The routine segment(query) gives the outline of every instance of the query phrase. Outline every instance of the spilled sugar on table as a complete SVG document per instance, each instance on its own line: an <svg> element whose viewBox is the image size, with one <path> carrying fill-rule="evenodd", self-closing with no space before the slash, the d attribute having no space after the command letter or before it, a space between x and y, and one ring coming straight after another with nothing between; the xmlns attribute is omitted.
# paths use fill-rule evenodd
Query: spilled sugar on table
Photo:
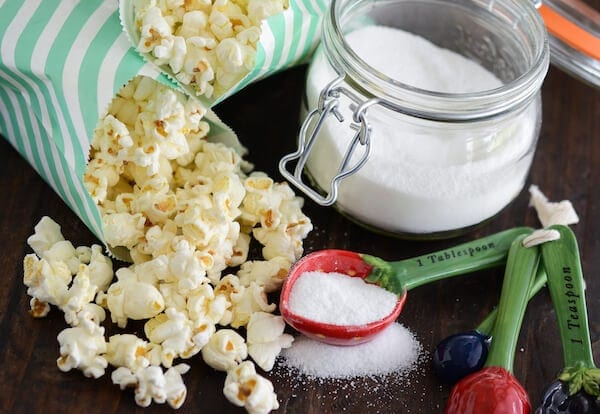
<svg viewBox="0 0 600 414"><path fill-rule="evenodd" d="M0 184L3 200L0 216L0 267L3 272L0 282L0 412L22 413L49 412L65 413L170 412L169 406L154 404L145 409L135 405L132 391L122 391L111 382L107 374L97 380L86 378L78 371L63 373L55 366L59 351L56 336L65 326L62 314L54 309L45 319L34 319L28 313L29 301L23 281L23 258L30 250L25 241L41 217L47 214L60 224L64 235L76 245L97 243L94 237L53 191L3 138L0 142ZM543 86L543 123L536 154L526 188L533 182L552 200L571 199L581 221L573 227L580 244L583 270L586 280L592 346L596 360L600 360L600 281L596 276L600 271L600 113L600 91L552 67ZM442 413L451 388L440 383L433 373L428 353L415 372L402 380L383 382L361 379L349 381L324 382L266 373L273 382L279 399L279 413ZM277 164L280 157L294 149L306 67L297 67L254 84L214 109L233 128L250 151L248 158L257 169L279 179ZM497 268L441 281L415 289L399 320L415 334L427 352L448 335L474 328L498 302L504 269ZM423 254L515 226L539 226L535 213L528 205L529 197L525 188L512 203L487 225L455 239L436 241L406 241L374 234L354 224L330 208L321 207L306 199L304 210L315 226L303 244L306 252L327 248L347 249L372 254L392 260ZM514 373L528 392L534 407L540 402L545 385L551 382L562 365L562 352L552 304L544 288L528 305L518 344ZM189 392L180 412L241 413L245 411L228 402L221 392L225 375L206 366L199 355L188 361L193 368L183 377ZM143 326L132 325L139 335ZM107 334L117 333L117 329L109 327Z"/></svg>

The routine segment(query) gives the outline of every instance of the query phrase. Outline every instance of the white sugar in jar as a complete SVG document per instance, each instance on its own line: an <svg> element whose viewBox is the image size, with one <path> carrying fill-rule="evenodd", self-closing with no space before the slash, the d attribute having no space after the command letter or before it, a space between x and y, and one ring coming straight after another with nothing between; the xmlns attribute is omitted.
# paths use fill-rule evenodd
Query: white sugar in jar
<svg viewBox="0 0 600 414"><path fill-rule="evenodd" d="M307 117L301 130L299 151L283 159L280 165L285 177L322 205L335 204L338 209L360 223L380 231L408 237L445 237L464 232L496 215L517 196L523 187L534 155L541 119L540 88L548 66L548 51L544 26L533 5L521 0L502 0L491 3L475 0L399 0L393 1L333 0L323 25L323 42L310 65L306 86ZM308 185L303 174L305 166L313 186ZM292 174L286 168L297 162Z"/></svg>

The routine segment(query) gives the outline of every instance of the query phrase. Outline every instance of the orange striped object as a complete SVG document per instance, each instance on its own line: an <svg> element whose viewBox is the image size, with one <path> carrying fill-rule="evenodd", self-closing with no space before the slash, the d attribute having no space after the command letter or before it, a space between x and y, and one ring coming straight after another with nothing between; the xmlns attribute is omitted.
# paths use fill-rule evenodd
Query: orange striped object
<svg viewBox="0 0 600 414"><path fill-rule="evenodd" d="M538 10L541 15L550 34L556 37L565 43L592 58L600 61L600 38L588 32L550 7L543 4Z"/></svg>

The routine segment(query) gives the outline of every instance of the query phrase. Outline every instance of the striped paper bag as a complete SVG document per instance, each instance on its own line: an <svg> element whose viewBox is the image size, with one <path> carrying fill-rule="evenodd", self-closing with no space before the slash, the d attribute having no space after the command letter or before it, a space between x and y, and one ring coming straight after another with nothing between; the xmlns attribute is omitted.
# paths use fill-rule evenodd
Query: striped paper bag
<svg viewBox="0 0 600 414"><path fill-rule="evenodd" d="M90 147L90 141L99 118L104 115L115 94L130 80L139 75L148 76L175 87L179 87L152 63L148 63L133 47L121 24L117 0L0 0L0 132L33 167L100 240L104 240L99 211L84 187L83 179ZM264 22L255 64L249 75L217 100L222 100L252 82L305 59L314 48L318 40L320 21L327 0L290 0L288 9ZM234 133L209 112L207 117L211 125L211 138L221 135L229 144L236 141ZM217 99L205 101L209 106L216 104Z"/></svg>

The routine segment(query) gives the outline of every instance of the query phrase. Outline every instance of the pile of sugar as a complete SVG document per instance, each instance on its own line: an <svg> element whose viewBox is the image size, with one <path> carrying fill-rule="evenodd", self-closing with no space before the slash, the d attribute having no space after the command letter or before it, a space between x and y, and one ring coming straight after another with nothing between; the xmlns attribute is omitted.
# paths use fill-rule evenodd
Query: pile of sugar
<svg viewBox="0 0 600 414"><path fill-rule="evenodd" d="M280 367L296 370L307 377L318 378L345 379L357 377L368 377L385 376L390 374L405 375L412 371L417 365L422 353L422 346L416 338L407 328L400 324L394 322L371 341L353 346L338 346L326 344L303 336L297 337L290 348L282 350L278 362Z"/></svg>
<svg viewBox="0 0 600 414"><path fill-rule="evenodd" d="M289 303L290 310L296 314L315 321L325 323L337 325L362 325L379 320L391 314L397 304L398 296L376 285L367 283L361 278L334 272L327 273L318 271L303 272L294 283L290 292Z"/></svg>

